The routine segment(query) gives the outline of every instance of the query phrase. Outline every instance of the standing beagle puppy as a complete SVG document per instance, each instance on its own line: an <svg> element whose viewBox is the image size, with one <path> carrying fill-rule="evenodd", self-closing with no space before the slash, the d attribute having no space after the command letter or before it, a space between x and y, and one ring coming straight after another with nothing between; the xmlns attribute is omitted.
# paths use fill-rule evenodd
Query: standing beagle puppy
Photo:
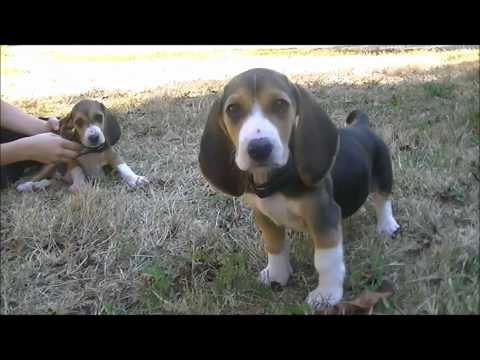
<svg viewBox="0 0 480 360"><path fill-rule="evenodd" d="M237 197L242 196L253 209L254 220L261 233L268 260L267 267L259 273L259 280L266 285L276 282L285 286L292 271L289 260L289 251L285 236L285 227L309 233L315 245L314 264L319 276L318 287L307 296L307 304L317 309L335 305L342 299L345 270L341 221L358 210L371 192L378 219L377 231L393 237L399 227L392 214L391 198L393 181L390 155L386 144L369 129L367 115L359 111L352 112L347 119L348 128L338 130L311 93L301 86L291 83L286 76L268 69L253 69L237 75L224 88L223 95L213 103L201 140L199 158L200 169L206 179L216 188L226 194Z"/></svg>
<svg viewBox="0 0 480 360"><path fill-rule="evenodd" d="M66 175L62 178L71 184L70 191L78 191L87 178L95 178L101 175L103 166L108 165L116 169L125 182L132 188L148 182L147 178L135 174L130 168L112 148L119 140L121 131L117 121L104 105L96 101L87 99L78 102L67 116L60 121L60 135L69 140L77 142L83 145L83 149L77 159L63 163L55 163L46 165L27 182L17 185L16 189L21 192L28 192L47 187L50 183L49 178L55 175L56 170L59 170L61 165L66 165Z"/></svg>

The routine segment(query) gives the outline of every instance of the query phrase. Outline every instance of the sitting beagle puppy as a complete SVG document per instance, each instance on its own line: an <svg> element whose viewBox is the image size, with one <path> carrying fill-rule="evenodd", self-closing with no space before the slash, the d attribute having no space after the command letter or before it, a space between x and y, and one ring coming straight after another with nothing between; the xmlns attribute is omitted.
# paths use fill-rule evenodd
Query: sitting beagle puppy
<svg viewBox="0 0 480 360"><path fill-rule="evenodd" d="M348 128L337 129L313 95L303 87L290 82L286 76L268 69L253 69L235 76L225 87L223 93L213 104L201 139L199 161L201 172L208 182L223 193L236 197L242 196L253 209L254 220L261 233L268 260L266 268L259 273L259 280L266 285L276 282L285 287L292 270L289 260L289 250L285 235L285 227L309 233L314 243L314 264L319 276L318 287L308 294L307 303L316 310L337 304L342 299L345 270L343 253L341 220L355 213L372 193L378 221L378 231L392 237L400 227L393 217L391 199L393 179L389 150L383 141L369 129L367 115L356 110L347 117Z"/></svg>
<svg viewBox="0 0 480 360"><path fill-rule="evenodd" d="M102 169L106 164L115 168L128 185L133 188L148 182L145 177L136 175L130 168L112 148L118 141L121 134L121 130L117 121L104 105L96 101L87 99L77 103L66 117L60 120L60 127L59 134L66 139L77 142L84 146L78 157L74 160L46 165L27 182L17 185L16 189L21 192L28 192L46 188L50 183L49 179L55 175L56 170L62 170L62 165L66 173L61 178L71 184L70 190L76 192L85 182L87 178L96 178L102 174Z"/></svg>

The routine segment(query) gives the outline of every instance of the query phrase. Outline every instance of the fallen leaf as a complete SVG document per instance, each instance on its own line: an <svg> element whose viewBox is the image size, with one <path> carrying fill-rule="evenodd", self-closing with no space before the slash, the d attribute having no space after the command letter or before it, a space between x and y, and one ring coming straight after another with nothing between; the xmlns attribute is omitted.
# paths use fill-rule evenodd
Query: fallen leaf
<svg viewBox="0 0 480 360"><path fill-rule="evenodd" d="M380 301L388 297L393 294L393 285L385 280L375 292L369 291L365 291L354 299L350 301L341 302L333 307L317 312L318 315L361 315L372 314L374 306Z"/></svg>

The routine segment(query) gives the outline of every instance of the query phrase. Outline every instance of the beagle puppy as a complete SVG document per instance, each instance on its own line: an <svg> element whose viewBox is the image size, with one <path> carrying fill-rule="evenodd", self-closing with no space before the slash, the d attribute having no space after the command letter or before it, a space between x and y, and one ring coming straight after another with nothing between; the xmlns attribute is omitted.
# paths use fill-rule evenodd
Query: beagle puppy
<svg viewBox="0 0 480 360"><path fill-rule="evenodd" d="M135 174L130 168L112 148L118 141L121 134L121 130L117 121L111 113L107 110L103 104L96 101L87 99L77 103L66 117L60 120L60 127L59 134L66 139L77 142L84 146L77 159L62 163L54 163L46 165L28 181L17 185L16 189L21 192L28 192L46 188L50 183L49 179L55 175L56 170L62 171L62 167L66 174L59 177L71 184L70 190L74 192L78 191L87 178L96 178L102 174L102 169L106 164L116 169L128 186L133 188L148 182L147 178Z"/></svg>
<svg viewBox="0 0 480 360"><path fill-rule="evenodd" d="M377 231L391 237L400 228L393 216L391 199L393 179L389 150L383 141L369 129L367 114L355 110L347 118L348 128L337 129L314 96L302 86L293 83L284 75L268 69L253 69L237 75L226 85L221 96L213 103L201 140L199 158L200 170L209 183L222 192L235 197L242 197L253 209L254 220L261 233L269 264L259 273L259 280L266 285L276 282L285 287L292 271L289 260L289 249L285 236L285 227L309 233L314 243L314 264L319 276L318 286L307 296L307 303L316 310L337 304L342 299L345 271L341 220L357 212L371 193L378 220Z"/></svg>

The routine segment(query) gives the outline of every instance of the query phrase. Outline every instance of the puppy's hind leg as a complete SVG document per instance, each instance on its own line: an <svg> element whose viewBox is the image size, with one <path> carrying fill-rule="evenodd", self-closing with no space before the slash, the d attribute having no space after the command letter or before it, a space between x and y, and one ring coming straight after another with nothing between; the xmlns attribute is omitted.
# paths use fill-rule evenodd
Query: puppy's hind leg
<svg viewBox="0 0 480 360"><path fill-rule="evenodd" d="M52 163L45 166L28 181L17 185L16 190L20 192L32 192L45 189L49 186L51 182L48 178L52 176L56 168L56 164Z"/></svg>
<svg viewBox="0 0 480 360"><path fill-rule="evenodd" d="M392 203L393 174L390 153L386 145L380 140L378 143L378 147L373 164L373 173L374 191L372 195L372 201L376 211L377 219L377 232L393 238L396 235L400 228L393 215Z"/></svg>
<svg viewBox="0 0 480 360"><path fill-rule="evenodd" d="M373 204L375 208L377 216L377 232L391 237L395 236L400 228L393 215L392 207L391 194L387 194L378 192L372 194L372 198Z"/></svg>

